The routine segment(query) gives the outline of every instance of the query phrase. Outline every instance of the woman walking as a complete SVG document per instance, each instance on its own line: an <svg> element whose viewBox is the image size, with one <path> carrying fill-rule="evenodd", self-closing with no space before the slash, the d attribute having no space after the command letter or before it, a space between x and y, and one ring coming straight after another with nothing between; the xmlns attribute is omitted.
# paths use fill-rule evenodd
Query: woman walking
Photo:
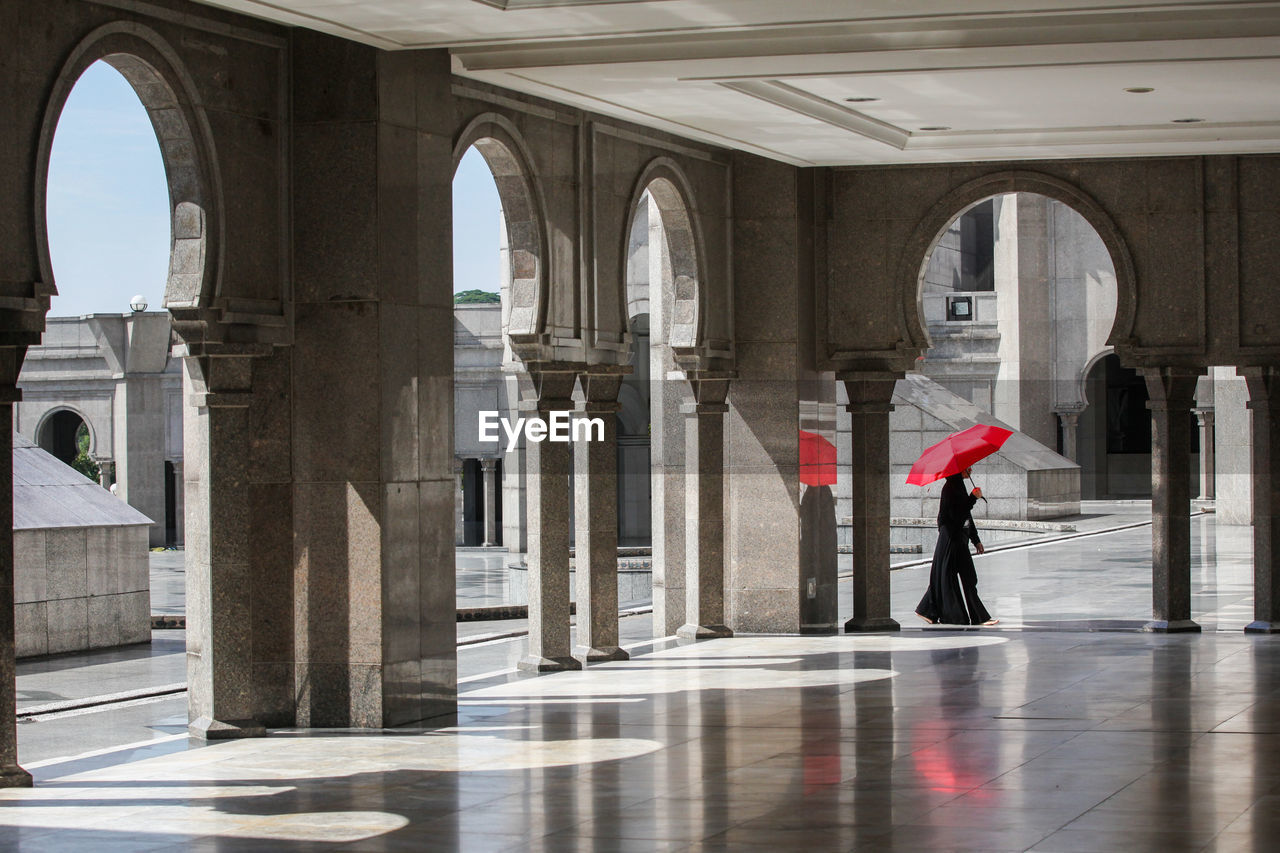
<svg viewBox="0 0 1280 853"><path fill-rule="evenodd" d="M976 570L968 548L968 541L972 541L979 555L985 550L972 519L971 508L982 495L981 489L975 486L971 493L966 493L964 479L971 476L972 468L968 467L960 473L947 476L942 490L938 520L939 533L932 563L929 586L915 611L928 624L993 625L998 623L985 608L977 592Z"/></svg>

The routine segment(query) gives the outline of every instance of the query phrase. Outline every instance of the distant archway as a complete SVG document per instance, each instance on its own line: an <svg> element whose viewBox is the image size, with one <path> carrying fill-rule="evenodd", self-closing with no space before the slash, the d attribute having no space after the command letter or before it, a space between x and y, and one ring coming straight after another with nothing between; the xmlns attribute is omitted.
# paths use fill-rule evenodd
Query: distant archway
<svg viewBox="0 0 1280 853"><path fill-rule="evenodd" d="M59 409L46 416L37 429L37 442L38 446L67 465L72 465L81 453L88 455L93 452L93 436L86 420L78 413L69 409Z"/></svg>

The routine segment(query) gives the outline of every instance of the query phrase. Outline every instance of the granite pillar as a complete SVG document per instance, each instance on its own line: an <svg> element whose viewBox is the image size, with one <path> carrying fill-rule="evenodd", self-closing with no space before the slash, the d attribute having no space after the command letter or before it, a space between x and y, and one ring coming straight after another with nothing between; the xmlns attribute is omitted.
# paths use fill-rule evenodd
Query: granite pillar
<svg viewBox="0 0 1280 853"><path fill-rule="evenodd" d="M628 367L604 372L589 371L580 377L583 395L577 414L586 419L598 419L603 425L603 440L574 441L575 468L576 594L576 644L573 656L585 662L625 660L630 657L620 646L617 548L618 538L618 459L617 432L618 392Z"/></svg>
<svg viewBox="0 0 1280 853"><path fill-rule="evenodd" d="M456 581L453 450L454 324L450 246L453 135L456 129L449 60L446 51L382 51L300 28L290 33L292 123L290 141L293 280L293 354L291 373L295 689L299 727L381 727L405 725L456 711Z"/></svg>
<svg viewBox="0 0 1280 853"><path fill-rule="evenodd" d="M491 547L497 544L498 537L497 522L497 504L499 497L495 459L482 459L481 464L484 495L483 504L484 522L484 535L482 543L483 547Z"/></svg>
<svg viewBox="0 0 1280 853"><path fill-rule="evenodd" d="M1247 633L1280 634L1280 574L1277 570L1275 549L1280 540L1280 369L1273 367L1241 368L1248 388L1252 443L1252 497L1254 568L1254 621L1244 628Z"/></svg>
<svg viewBox="0 0 1280 853"><path fill-rule="evenodd" d="M889 415L893 408L890 402L897 377L891 374L873 374L868 376L839 376L845 386L849 402L846 408L851 417L851 469L850 473L852 514L851 518L853 615L844 625L845 632L898 631L901 625L891 618L889 561L890 551L890 494Z"/></svg>
<svg viewBox="0 0 1280 853"><path fill-rule="evenodd" d="M686 416L685 431L686 494L685 509L686 622L677 631L678 636L688 639L731 637L733 632L725 625L724 424L728 379L691 377L694 401L682 407L681 412Z"/></svg>
<svg viewBox="0 0 1280 853"><path fill-rule="evenodd" d="M669 378L677 371L671 348L651 338L651 375L654 379L650 392L651 510L653 609L652 632L655 637L673 636L685 620L685 534L684 417L680 412L688 384L682 379ZM651 334L659 327L655 312L651 317Z"/></svg>
<svg viewBox="0 0 1280 853"><path fill-rule="evenodd" d="M1152 501L1153 619L1143 629L1154 632L1199 632L1200 626L1191 619L1190 516L1191 463L1190 456L1190 417L1199 371L1193 368L1143 368L1141 372L1146 382L1152 419Z"/></svg>
<svg viewBox="0 0 1280 853"><path fill-rule="evenodd" d="M1080 412L1076 411L1058 410L1057 414L1060 423L1061 437L1061 455L1074 462L1078 462L1078 424Z"/></svg>
<svg viewBox="0 0 1280 853"><path fill-rule="evenodd" d="M453 472L455 480L454 488L455 494L454 508L455 526L455 543L459 546L465 545L465 521L464 468L465 460L456 457L453 461Z"/></svg>
<svg viewBox="0 0 1280 853"><path fill-rule="evenodd" d="M210 740L265 735L253 705L252 578L250 570L249 457L252 434L248 416L252 387L252 353L203 355L187 350L184 366L184 458L193 461L185 470L186 509L189 514L185 549L189 734Z"/></svg>
<svg viewBox="0 0 1280 853"><path fill-rule="evenodd" d="M182 547L185 542L185 481L184 464L182 460L172 461L174 483L175 545Z"/></svg>
<svg viewBox="0 0 1280 853"><path fill-rule="evenodd" d="M1213 409L1195 409L1199 431L1200 447L1200 490L1199 501L1214 501L1216 492L1215 487L1216 466L1215 451L1215 414Z"/></svg>
<svg viewBox="0 0 1280 853"><path fill-rule="evenodd" d="M11 347L0 352L0 360L14 363L10 381L0 386L0 434L5 439L0 451L0 513L7 521L0 524L0 787L32 787L32 776L18 765L17 758L15 628L14 589L15 571L13 527L13 405L21 398L21 391L13 384L22 358Z"/></svg>
<svg viewBox="0 0 1280 853"><path fill-rule="evenodd" d="M527 435L526 459L528 466L526 482L528 522L527 538L529 647L527 655L516 664L521 669L541 672L581 668L581 664L570 652L569 544L571 444L535 439ZM574 368L546 369L531 365L530 372L534 385L533 397L522 405L522 416L550 420L553 412L573 410L571 395L576 377Z"/></svg>

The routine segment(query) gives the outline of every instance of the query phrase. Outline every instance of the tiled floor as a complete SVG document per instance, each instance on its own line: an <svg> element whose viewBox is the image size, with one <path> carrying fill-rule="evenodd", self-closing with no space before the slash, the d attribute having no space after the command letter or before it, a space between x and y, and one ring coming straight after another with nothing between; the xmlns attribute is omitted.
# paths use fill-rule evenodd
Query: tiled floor
<svg viewBox="0 0 1280 853"><path fill-rule="evenodd" d="M509 674L467 684L456 726L434 731L282 734L101 766L66 765L32 791L0 791L0 845L25 850L193 849L492 850L1271 850L1280 824L1280 647L1276 640L1224 633L1195 635L970 631L822 637L747 637L674 646L583 672L534 677Z"/></svg>

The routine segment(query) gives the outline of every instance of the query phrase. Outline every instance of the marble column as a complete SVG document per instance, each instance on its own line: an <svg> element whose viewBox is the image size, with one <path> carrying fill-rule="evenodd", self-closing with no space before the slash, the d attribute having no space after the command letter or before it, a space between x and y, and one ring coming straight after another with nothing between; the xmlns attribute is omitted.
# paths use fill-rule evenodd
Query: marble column
<svg viewBox="0 0 1280 853"><path fill-rule="evenodd" d="M484 547L491 547L497 544L498 535L497 524L497 502L499 498L499 492L496 474L496 459L481 459L483 490L484 535L482 543Z"/></svg>
<svg viewBox="0 0 1280 853"><path fill-rule="evenodd" d="M185 476L183 460L172 461L174 482L175 544L180 547L184 547L185 539Z"/></svg>
<svg viewBox="0 0 1280 853"><path fill-rule="evenodd" d="M891 400L897 377L891 374L838 376L844 382L849 402L846 409L851 415L851 515L853 616L844 625L845 632L893 631L901 628L891 617L889 560L890 552L890 492L889 417L892 410Z"/></svg>
<svg viewBox="0 0 1280 853"><path fill-rule="evenodd" d="M1280 541L1280 368L1272 367L1240 368L1249 390L1249 407L1251 418L1252 453L1251 473L1253 482L1252 497L1255 601L1254 620L1244 629L1248 633L1280 633L1280 572L1276 571L1275 547Z"/></svg>
<svg viewBox="0 0 1280 853"><path fill-rule="evenodd" d="M1190 556L1190 417L1199 370L1194 368L1143 368L1141 372L1146 382L1152 419L1152 545L1153 619L1143 629L1154 632L1199 632L1201 627L1191 619Z"/></svg>
<svg viewBox="0 0 1280 853"><path fill-rule="evenodd" d="M185 565L187 598L187 658L189 734L210 740L264 735L266 730L255 717L253 704L252 579L250 571L249 464L251 429L248 414L252 393L252 357L195 355L188 353L184 361L184 458L193 461L185 470L188 518Z"/></svg>
<svg viewBox="0 0 1280 853"><path fill-rule="evenodd" d="M1078 423L1080 412L1075 410L1060 410L1056 412L1060 422L1062 441L1062 455L1074 462L1078 462Z"/></svg>
<svg viewBox="0 0 1280 853"><path fill-rule="evenodd" d="M617 544L618 540L617 413L620 408L617 399L622 381L629 367L603 372L590 371L580 376L583 397L577 413L585 419L599 419L603 426L603 440L574 441L575 458L576 604L576 641L574 656L585 662L629 659L629 655L620 647Z"/></svg>
<svg viewBox="0 0 1280 853"><path fill-rule="evenodd" d="M455 480L455 543L459 546L465 545L465 499L464 494L465 468L463 459L455 458L453 462L453 472Z"/></svg>
<svg viewBox="0 0 1280 853"><path fill-rule="evenodd" d="M686 416L685 433L686 496L685 509L686 622L677 631L677 636L689 639L702 639L733 636L725 623L724 428L728 379L716 378L696 378L691 375L693 402L682 406L681 411Z"/></svg>
<svg viewBox="0 0 1280 853"><path fill-rule="evenodd" d="M15 628L14 592L15 570L13 527L13 406L21 397L21 391L14 384L22 356L5 347L0 359L13 363L12 380L0 386L0 432L3 436L4 446L0 448L0 512L7 521L0 525L0 787L32 787L32 776L17 764Z"/></svg>
<svg viewBox="0 0 1280 853"><path fill-rule="evenodd" d="M581 663L571 655L569 611L569 476L571 468L571 444L534 439L529 436L526 449L528 529L527 533L529 653L516 664L521 670L552 671L581 668ZM542 369L531 367L530 372L534 385L533 399L521 405L521 415L550 421L552 412L573 410L571 395L576 376L574 368Z"/></svg>
<svg viewBox="0 0 1280 853"><path fill-rule="evenodd" d="M1215 480L1216 472L1215 447L1215 413L1213 409L1195 409L1199 431L1200 447L1200 494L1199 499L1203 501L1210 501L1215 499Z"/></svg>

